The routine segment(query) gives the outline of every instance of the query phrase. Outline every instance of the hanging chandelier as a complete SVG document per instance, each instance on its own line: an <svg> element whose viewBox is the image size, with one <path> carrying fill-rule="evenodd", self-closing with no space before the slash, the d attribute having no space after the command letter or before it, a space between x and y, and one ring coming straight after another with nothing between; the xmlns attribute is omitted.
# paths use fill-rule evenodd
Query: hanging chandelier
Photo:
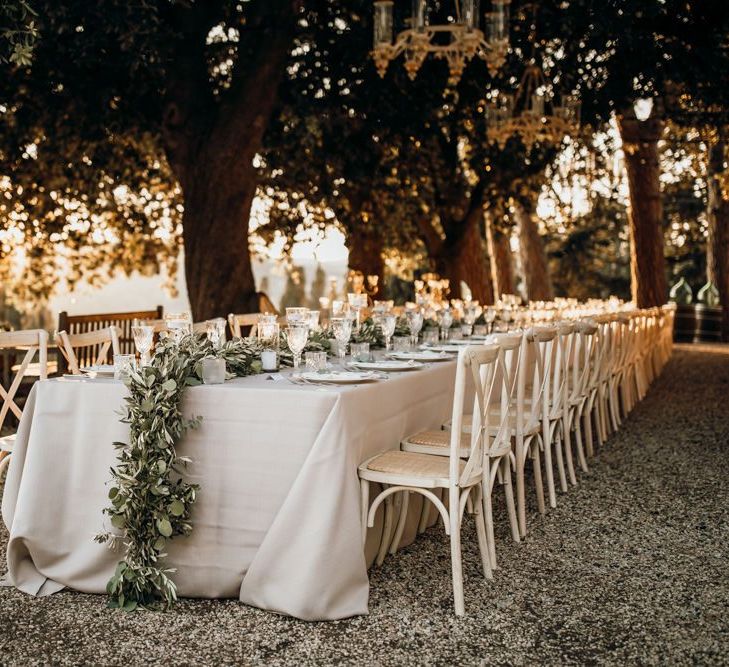
<svg viewBox="0 0 729 667"><path fill-rule="evenodd" d="M528 151L537 143L549 143L557 145L567 136L577 131L579 127L580 102L577 97L570 95L561 95L561 105L556 104L540 67L536 65L531 65L526 68L515 94L498 93L486 104L487 137L492 142L496 142L502 149L510 137L517 135Z"/></svg>
<svg viewBox="0 0 729 667"><path fill-rule="evenodd" d="M375 0L374 5L374 45L372 54L379 75L383 78L390 62L404 54L405 68L411 80L415 79L420 68L429 54L436 58L447 60L451 84L459 82L468 61L477 56L485 61L492 76L504 63L509 45L508 29L510 0L493 0L493 11L485 14L485 33L480 29L479 0L453 0L455 7L454 16L446 23L430 24L428 0L412 0L412 14L409 20L409 27L394 36L393 0Z"/></svg>

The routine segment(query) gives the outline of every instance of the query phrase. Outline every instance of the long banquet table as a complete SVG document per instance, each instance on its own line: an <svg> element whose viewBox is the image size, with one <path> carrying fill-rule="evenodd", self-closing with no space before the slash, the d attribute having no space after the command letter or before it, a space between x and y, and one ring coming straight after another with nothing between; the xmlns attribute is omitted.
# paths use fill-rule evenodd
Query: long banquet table
<svg viewBox="0 0 729 667"><path fill-rule="evenodd" d="M178 447L179 454L193 458L188 477L201 486L193 513L194 530L191 536L175 538L164 563L174 569L179 595L186 597L237 597L246 604L308 620L329 620L367 613L369 587L367 567L379 545L382 527L371 528L366 550L362 550L357 465L367 457L397 446L402 437L425 428L437 428L450 413L455 362L436 362L421 370L390 374L390 379L353 386L299 386L287 381L282 374L240 378L218 385L192 387L186 392L183 408L186 416L203 416L201 427L188 433ZM109 526L102 510L108 504L109 470L115 463L114 441L128 441L128 426L119 421L126 388L120 381L59 379L36 383L30 395L20 424L3 496L2 515L9 532L7 582L32 595L46 595L67 587L88 593L102 593L122 554L94 542L93 536ZM404 541L413 540L419 509L418 495L411 504L411 517Z"/></svg>

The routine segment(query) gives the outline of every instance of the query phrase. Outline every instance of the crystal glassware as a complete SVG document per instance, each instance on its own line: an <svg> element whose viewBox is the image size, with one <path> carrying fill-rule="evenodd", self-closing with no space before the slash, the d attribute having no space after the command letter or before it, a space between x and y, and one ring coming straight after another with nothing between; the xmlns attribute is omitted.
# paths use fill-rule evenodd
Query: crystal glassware
<svg viewBox="0 0 729 667"><path fill-rule="evenodd" d="M360 362L367 362L371 360L370 353L370 346L368 342L361 342L359 343L351 343L350 348L351 355L354 360Z"/></svg>
<svg viewBox="0 0 729 667"><path fill-rule="evenodd" d="M288 345L293 354L293 365L296 370L299 366L302 352L307 343L309 330L308 322L304 321L290 323L287 328L287 337Z"/></svg>
<svg viewBox="0 0 729 667"><path fill-rule="evenodd" d="M341 366L344 366L344 359L346 355L347 343L348 345L352 332L352 320L347 317L341 317L337 318L332 318L330 322L332 330L337 341L337 350Z"/></svg>
<svg viewBox="0 0 729 667"><path fill-rule="evenodd" d="M411 339L411 344L414 348L417 345L419 332L421 331L424 322L423 313L419 310L410 310L407 314L407 319L410 331Z"/></svg>
<svg viewBox="0 0 729 667"><path fill-rule="evenodd" d="M393 351L401 353L410 351L411 345L411 338L408 336L393 336Z"/></svg>
<svg viewBox="0 0 729 667"><path fill-rule="evenodd" d="M423 344L437 344L439 340L439 334L437 330L432 328L430 329L426 329L423 333Z"/></svg>
<svg viewBox="0 0 729 667"><path fill-rule="evenodd" d="M147 366L150 362L150 352L153 346L154 332L154 326L139 322L132 325L132 334L136 350L140 356L140 362L142 366Z"/></svg>
<svg viewBox="0 0 729 667"><path fill-rule="evenodd" d="M375 321L380 327L385 340L385 349L390 350L390 340L395 331L397 320L396 316L391 313L382 313L376 315Z"/></svg>
<svg viewBox="0 0 729 667"><path fill-rule="evenodd" d="M355 331L359 332L361 324L361 311L367 307L367 293L348 293L347 297L349 306L355 313Z"/></svg>
<svg viewBox="0 0 729 667"><path fill-rule="evenodd" d="M226 321L222 318L215 318L206 321L206 336L211 343L214 349L220 349L225 341L225 333Z"/></svg>
<svg viewBox="0 0 729 667"><path fill-rule="evenodd" d="M484 318L487 324L488 328L489 335L493 329L493 325L496 318L496 312L495 308L491 307L487 307L484 314Z"/></svg>
<svg viewBox="0 0 729 667"><path fill-rule="evenodd" d="M179 344L184 337L192 332L192 320L191 315L187 312L183 312L179 313L172 313L165 315L165 323L168 334L175 343Z"/></svg>
<svg viewBox="0 0 729 667"><path fill-rule="evenodd" d="M113 354L114 378L117 379L125 379L135 367L135 361L136 363L135 355L131 354Z"/></svg>
<svg viewBox="0 0 729 667"><path fill-rule="evenodd" d="M325 370L327 365L327 354L323 351L307 351L305 354L305 364L307 371L317 372Z"/></svg>
<svg viewBox="0 0 729 667"><path fill-rule="evenodd" d="M286 316L287 324L291 325L291 324L295 323L304 322L308 323L309 319L309 309L304 307L286 307Z"/></svg>
<svg viewBox="0 0 729 667"><path fill-rule="evenodd" d="M442 340L447 341L450 328L453 322L453 316L449 308L443 308L439 313L438 319L441 332L441 336Z"/></svg>
<svg viewBox="0 0 729 667"><path fill-rule="evenodd" d="M319 328L320 312L319 310L308 310L308 322L310 330L316 330Z"/></svg>
<svg viewBox="0 0 729 667"><path fill-rule="evenodd" d="M256 328L257 338L262 349L261 354L262 371L275 371L278 367L279 337L279 326L274 317L274 321L259 321Z"/></svg>

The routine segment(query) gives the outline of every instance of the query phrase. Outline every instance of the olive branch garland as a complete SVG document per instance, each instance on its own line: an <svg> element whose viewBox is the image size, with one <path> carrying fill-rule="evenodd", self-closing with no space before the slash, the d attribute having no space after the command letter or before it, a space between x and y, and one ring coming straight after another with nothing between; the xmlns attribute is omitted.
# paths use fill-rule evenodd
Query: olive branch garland
<svg viewBox="0 0 729 667"><path fill-rule="evenodd" d="M201 384L201 362L205 357L216 356L225 359L227 369L234 377L260 373L259 346L253 339L234 339L216 350L208 340L190 334L177 344L168 339L159 342L150 365L131 372L127 381L129 394L125 399L122 422L130 425L130 443L115 442L118 462L111 470L113 484L108 493L111 505L104 510L117 532L104 532L95 537L97 542L109 544L112 548L122 543L126 552L105 588L110 596L109 606L131 611L138 608L163 609L171 607L177 599L177 588L170 575L175 571L162 565L168 543L178 535L188 535L192 532L191 513L199 487L184 480L190 458L177 455L176 447L187 430L199 426L201 417L185 419L180 411L186 387Z"/></svg>

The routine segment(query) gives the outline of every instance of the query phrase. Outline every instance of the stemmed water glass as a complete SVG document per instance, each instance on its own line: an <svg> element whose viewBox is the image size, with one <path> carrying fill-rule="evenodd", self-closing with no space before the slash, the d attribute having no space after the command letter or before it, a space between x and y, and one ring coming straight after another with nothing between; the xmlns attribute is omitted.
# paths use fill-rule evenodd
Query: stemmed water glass
<svg viewBox="0 0 729 667"><path fill-rule="evenodd" d="M309 329L308 322L290 322L287 328L287 337L288 345L292 352L294 369L299 367L302 352L307 344Z"/></svg>
<svg viewBox="0 0 729 667"><path fill-rule="evenodd" d="M361 310L367 307L367 293L348 293L347 297L349 306L355 311L355 319L356 323L355 328L356 333L360 331L361 321Z"/></svg>
<svg viewBox="0 0 729 667"><path fill-rule="evenodd" d="M180 313L170 313L165 316L165 324L169 335L175 343L179 344L184 337L192 332L192 320L191 315L187 312Z"/></svg>
<svg viewBox="0 0 729 667"><path fill-rule="evenodd" d="M154 327L141 321L136 320L133 324L132 329L132 333L136 349L140 356L141 366L148 366L151 360L150 353L153 344L154 332Z"/></svg>
<svg viewBox="0 0 729 667"><path fill-rule="evenodd" d="M488 326L488 333L491 334L493 330L493 326L496 318L496 311L494 307L489 307L485 309L484 317L486 322Z"/></svg>
<svg viewBox="0 0 729 667"><path fill-rule="evenodd" d="M381 328L385 341L385 349L390 350L390 340L394 333L396 327L397 319L395 315L391 313L385 312L376 315L375 321Z"/></svg>
<svg viewBox="0 0 729 667"><path fill-rule="evenodd" d="M337 342L337 350L341 366L344 367L344 358L345 360L347 346L351 337L352 331L352 320L347 317L340 317L338 318L332 318L330 321L331 328Z"/></svg>
<svg viewBox="0 0 729 667"><path fill-rule="evenodd" d="M220 349L225 341L225 331L226 321L222 318L216 318L206 321L206 334L214 349Z"/></svg>
<svg viewBox="0 0 729 667"><path fill-rule="evenodd" d="M439 313L439 324L441 332L441 336L442 340L447 341L449 336L449 330L453 322L453 316L449 308L443 308Z"/></svg>
<svg viewBox="0 0 729 667"><path fill-rule="evenodd" d="M417 346L419 332L421 331L424 322L423 313L418 309L414 309L407 312L407 318L410 331L411 343L413 347Z"/></svg>

